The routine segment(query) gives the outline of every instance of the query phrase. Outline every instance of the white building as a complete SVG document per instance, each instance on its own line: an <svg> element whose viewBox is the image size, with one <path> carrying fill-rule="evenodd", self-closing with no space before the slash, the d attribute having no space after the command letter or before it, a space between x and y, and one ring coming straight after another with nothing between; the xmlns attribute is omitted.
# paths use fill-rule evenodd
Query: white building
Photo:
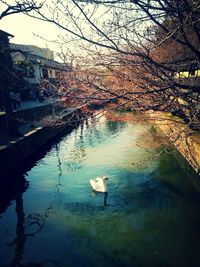
<svg viewBox="0 0 200 267"><path fill-rule="evenodd" d="M60 74L64 72L69 71L69 68L68 68L62 64L54 60L54 55L53 51L52 51L47 48L41 48L36 46L28 45L14 44L10 44L11 49L13 49L12 56L12 58L14 63L14 67L19 70L27 72L26 73L26 80L30 85L39 84L43 79L47 79L52 81L50 82L56 82Z"/></svg>
<svg viewBox="0 0 200 267"><path fill-rule="evenodd" d="M41 48L33 45L29 45L17 44L11 43L10 46L13 49L19 49L25 52L27 52L38 56L41 57L52 60L54 60L54 52L47 48Z"/></svg>

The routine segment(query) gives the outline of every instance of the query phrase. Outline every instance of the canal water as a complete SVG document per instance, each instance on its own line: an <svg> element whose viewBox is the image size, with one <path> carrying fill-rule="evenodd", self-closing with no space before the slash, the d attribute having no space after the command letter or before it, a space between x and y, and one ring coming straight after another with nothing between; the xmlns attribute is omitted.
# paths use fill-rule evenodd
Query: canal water
<svg viewBox="0 0 200 267"><path fill-rule="evenodd" d="M179 154L169 150L161 154L158 153L162 145L159 141L158 135L151 126L134 122L130 123L110 120L103 116L95 120L90 120L72 130L33 162L26 167L22 173L13 172L1 182L0 189L0 266L39 267L119 266L144 267L193 267L200 266L200 187L198 178ZM88 179L108 175L108 194L92 192Z"/></svg>

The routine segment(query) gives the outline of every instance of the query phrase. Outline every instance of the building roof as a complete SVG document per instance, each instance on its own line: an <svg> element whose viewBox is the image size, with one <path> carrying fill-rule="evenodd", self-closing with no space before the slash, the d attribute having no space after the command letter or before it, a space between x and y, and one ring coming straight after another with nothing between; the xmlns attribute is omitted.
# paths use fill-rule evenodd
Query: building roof
<svg viewBox="0 0 200 267"><path fill-rule="evenodd" d="M21 51L37 55L38 56L39 56L49 59L54 60L54 52L52 51L48 48L43 48L33 45L21 44L11 43L10 46L11 48L21 50Z"/></svg>
<svg viewBox="0 0 200 267"><path fill-rule="evenodd" d="M68 68L64 65L63 64L58 62L54 60L48 59L41 56L40 56L27 52L26 55L27 55L27 59L28 59L33 63L40 64L45 67L50 67L57 70L61 70L66 71L70 69Z"/></svg>
<svg viewBox="0 0 200 267"><path fill-rule="evenodd" d="M70 69L68 66L62 63L60 63L54 60L53 51L52 51L47 48L42 48L32 45L27 45L17 44L11 43L10 46L13 50L13 55L12 53L13 59L17 52L23 54L24 57L25 55L25 59L23 59L30 62L33 64L37 64L41 66L42 67L51 68L55 70L64 71L69 71ZM20 61L21 61L21 59L17 60Z"/></svg>
<svg viewBox="0 0 200 267"><path fill-rule="evenodd" d="M15 36L7 32L0 30L0 36L3 37L13 37Z"/></svg>
<svg viewBox="0 0 200 267"><path fill-rule="evenodd" d="M48 59L41 56L37 55L34 54L29 52L24 52L23 50L23 54L26 56L26 60L31 62L33 64L37 64L42 66L43 67L51 68L56 70L65 71L69 71L69 67L68 67L65 65L54 60ZM19 52L20 54L20 51Z"/></svg>

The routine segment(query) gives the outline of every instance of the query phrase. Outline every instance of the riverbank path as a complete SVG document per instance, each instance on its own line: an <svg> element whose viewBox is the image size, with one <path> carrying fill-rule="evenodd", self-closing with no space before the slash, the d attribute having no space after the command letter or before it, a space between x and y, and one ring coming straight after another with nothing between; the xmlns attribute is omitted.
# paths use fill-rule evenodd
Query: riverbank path
<svg viewBox="0 0 200 267"><path fill-rule="evenodd" d="M51 99L47 99L42 102L40 102L36 100L31 100L21 101L21 103L20 107L19 107L13 111L16 112L23 110L35 108L42 106L49 105L49 104L53 104L53 101L57 102L57 98L56 100ZM1 110L0 115L5 115L5 113L6 112L2 111Z"/></svg>

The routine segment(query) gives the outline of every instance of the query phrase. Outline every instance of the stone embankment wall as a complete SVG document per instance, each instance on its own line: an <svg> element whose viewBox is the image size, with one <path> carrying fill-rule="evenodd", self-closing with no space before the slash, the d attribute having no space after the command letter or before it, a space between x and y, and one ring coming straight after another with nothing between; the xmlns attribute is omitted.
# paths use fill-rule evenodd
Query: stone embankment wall
<svg viewBox="0 0 200 267"><path fill-rule="evenodd" d="M71 126L75 124L82 118L84 118L84 114L81 108L67 113L63 115L62 120L55 121L52 125L45 126L43 127L39 127L29 132L22 137L10 142L6 145L0 148L0 181L2 177L3 179L3 174L9 171L13 168L17 166L18 164L22 164L24 160L25 160L44 146L48 144L54 138L62 133Z"/></svg>
<svg viewBox="0 0 200 267"><path fill-rule="evenodd" d="M19 110L19 111L13 113L13 115L17 121L19 125L25 123L29 122L38 121L44 117L49 115L52 114L52 104L50 104L46 105L40 106L36 108L31 108L23 110ZM5 113L1 113L0 118L0 132L2 133L6 133L6 118Z"/></svg>
<svg viewBox="0 0 200 267"><path fill-rule="evenodd" d="M200 133L192 130L183 122L180 118L172 116L170 113L156 112L148 112L148 114L158 128L159 128L169 137L170 141L171 144L175 146L186 159L197 173L200 174Z"/></svg>

